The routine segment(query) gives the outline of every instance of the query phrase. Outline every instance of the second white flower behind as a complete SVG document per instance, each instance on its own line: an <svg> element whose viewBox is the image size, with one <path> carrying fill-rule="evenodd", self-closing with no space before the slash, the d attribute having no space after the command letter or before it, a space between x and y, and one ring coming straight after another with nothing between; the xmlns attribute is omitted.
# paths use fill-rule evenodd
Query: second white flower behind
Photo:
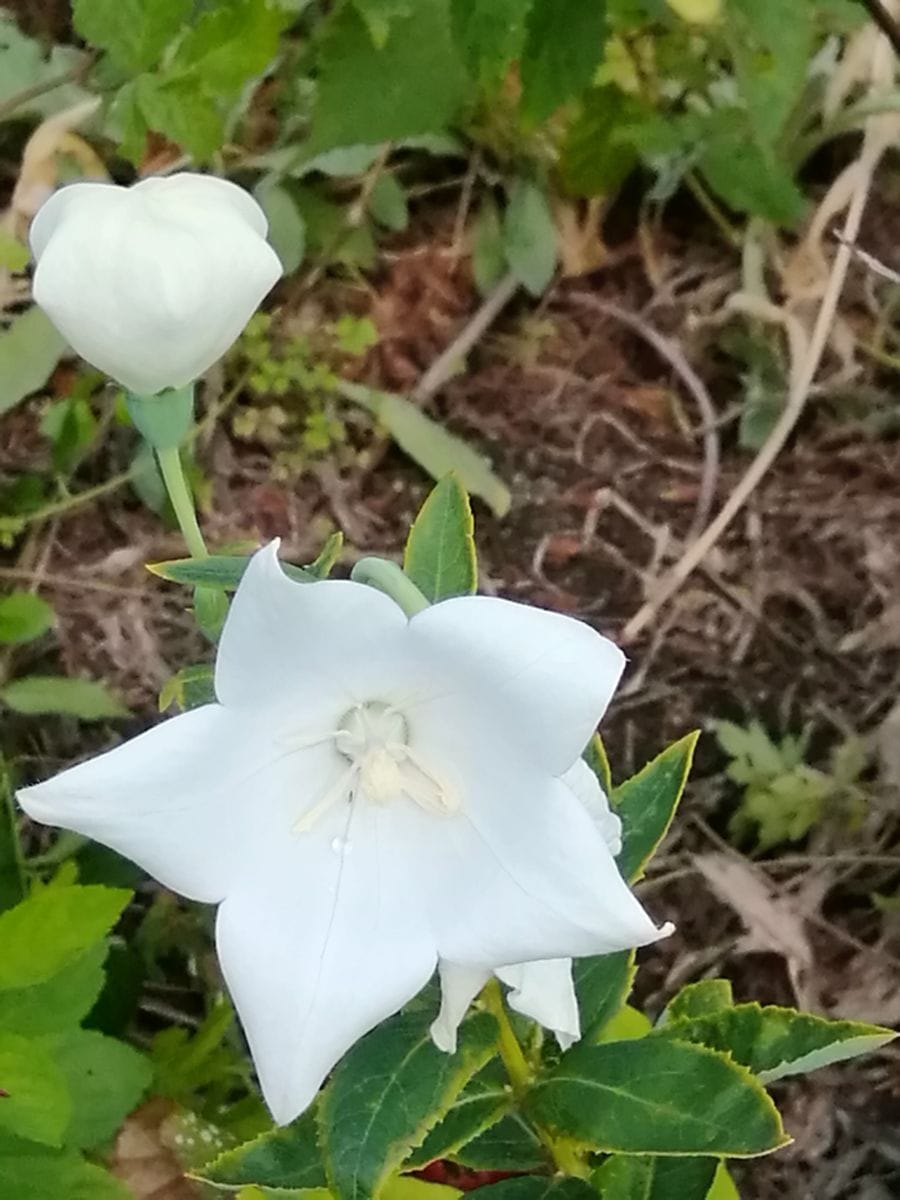
<svg viewBox="0 0 900 1200"><path fill-rule="evenodd" d="M343 581L297 584L282 573L274 542L253 557L236 594L219 645L215 679L218 702L175 717L122 746L18 794L30 817L86 834L133 859L168 887L194 899L220 904L216 937L223 971L247 1034L267 1102L277 1122L289 1122L309 1104L330 1068L357 1039L419 992L440 962L481 976L494 970L527 998L529 981L519 964L607 953L648 943L662 936L618 873L607 835L586 802L579 758L617 685L624 661L619 649L584 624L562 616L493 598L467 597L441 602L409 619L392 600L365 585Z"/></svg>

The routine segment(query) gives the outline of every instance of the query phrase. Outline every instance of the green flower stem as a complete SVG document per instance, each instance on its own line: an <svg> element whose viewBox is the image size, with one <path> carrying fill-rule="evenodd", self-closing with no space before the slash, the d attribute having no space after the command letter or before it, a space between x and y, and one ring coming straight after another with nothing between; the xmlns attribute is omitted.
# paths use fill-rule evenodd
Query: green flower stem
<svg viewBox="0 0 900 1200"><path fill-rule="evenodd" d="M527 1093L534 1081L534 1073L512 1027L499 983L496 978L491 978L481 993L482 1004L496 1019L499 1029L499 1054L506 1070L515 1098L520 1101ZM535 1132L550 1155L558 1171L564 1175L587 1179L590 1174L590 1169L578 1149L569 1141L555 1138L547 1131L535 1126Z"/></svg>
<svg viewBox="0 0 900 1200"><path fill-rule="evenodd" d="M179 449L176 445L156 450L160 468L173 508L178 523L192 558L208 558L208 551L198 523L192 497L185 478Z"/></svg>
<svg viewBox="0 0 900 1200"><path fill-rule="evenodd" d="M358 561L351 572L351 579L378 589L395 601L409 618L429 607L428 600L395 562L368 555Z"/></svg>

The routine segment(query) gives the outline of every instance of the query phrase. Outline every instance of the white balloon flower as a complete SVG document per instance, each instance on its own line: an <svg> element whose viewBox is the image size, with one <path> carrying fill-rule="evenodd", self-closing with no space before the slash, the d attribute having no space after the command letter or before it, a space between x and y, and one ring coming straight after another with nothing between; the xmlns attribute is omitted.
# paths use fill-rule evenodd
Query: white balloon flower
<svg viewBox="0 0 900 1200"><path fill-rule="evenodd" d="M239 186L212 176L186 173L144 179L129 188L98 182L74 183L55 192L39 210L31 226L30 242L37 265L34 280L34 298L71 345L84 359L138 395L153 395L165 389L183 387L201 376L233 343L282 272L280 261L266 239L267 221L258 203Z"/></svg>
<svg viewBox="0 0 900 1200"><path fill-rule="evenodd" d="M174 717L124 745L18 794L30 817L86 834L130 857L167 886L193 899L219 904L216 941L224 975L247 1034L267 1102L277 1122L289 1122L309 1104L331 1067L355 1041L420 991L440 960L483 972L508 964L607 953L652 942L661 935L619 874L605 837L572 786L572 771L617 685L625 661L616 646L577 620L499 599L473 596L446 600L408 618L395 602L369 586L351 581L293 582L283 573L275 541L254 555L236 593L220 641L215 670L216 702Z"/></svg>

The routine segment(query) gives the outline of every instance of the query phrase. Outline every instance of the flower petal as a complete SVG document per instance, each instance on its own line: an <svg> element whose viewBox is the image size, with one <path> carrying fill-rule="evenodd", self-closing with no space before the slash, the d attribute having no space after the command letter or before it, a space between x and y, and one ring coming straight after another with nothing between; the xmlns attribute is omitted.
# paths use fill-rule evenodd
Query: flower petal
<svg viewBox="0 0 900 1200"><path fill-rule="evenodd" d="M561 778L584 805L596 824L613 857L617 857L622 850L622 823L617 814L612 811L609 801L593 771L583 759L579 759Z"/></svg>
<svg viewBox="0 0 900 1200"><path fill-rule="evenodd" d="M339 718L354 704L379 698L400 666L407 623L404 613L390 598L366 585L340 580L300 583L287 578L277 558L278 541L274 540L254 555L235 595L220 641L215 674L216 693L223 704L238 709L287 707L300 718L313 714L321 727L334 729Z"/></svg>
<svg viewBox="0 0 900 1200"><path fill-rule="evenodd" d="M510 1007L554 1032L562 1049L568 1049L580 1036L580 1018L572 974L572 960L567 958L527 963L498 969L496 973L499 979L511 989L508 1001Z"/></svg>
<svg viewBox="0 0 900 1200"><path fill-rule="evenodd" d="M497 724L501 710L526 752L538 758L552 774L561 774L580 756L615 691L626 662L621 650L584 623L562 615L490 597L468 596L443 601L416 615L410 622L410 633L431 656L437 669L463 694L489 696Z"/></svg>
<svg viewBox="0 0 900 1200"><path fill-rule="evenodd" d="M217 941L222 969L248 1038L266 1102L278 1124L290 1122L309 1105L328 1072L354 1042L416 994L432 974L436 961L435 944L397 864L396 806L359 803L323 818L311 833L296 836L287 852L276 856L258 876L230 894L218 912Z"/></svg>
<svg viewBox="0 0 900 1200"><path fill-rule="evenodd" d="M247 729L219 705L208 705L173 718L110 751L75 766L45 782L19 791L16 798L34 821L60 826L89 836L133 860L168 887L190 898L210 902L220 902L248 853L248 826L252 813L240 786L262 765L257 744Z"/></svg>
<svg viewBox="0 0 900 1200"><path fill-rule="evenodd" d="M466 967L443 960L438 963L441 989L441 1006L437 1017L430 1027L431 1037L437 1047L443 1051L451 1054L456 1052L458 1030L472 1002L490 978L490 971L483 968Z"/></svg>

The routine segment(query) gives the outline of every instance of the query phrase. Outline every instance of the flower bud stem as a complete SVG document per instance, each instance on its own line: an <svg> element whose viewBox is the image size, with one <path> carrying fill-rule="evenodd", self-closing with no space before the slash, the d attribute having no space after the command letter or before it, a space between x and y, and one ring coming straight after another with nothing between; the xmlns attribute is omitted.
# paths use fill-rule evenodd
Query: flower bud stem
<svg viewBox="0 0 900 1200"><path fill-rule="evenodd" d="M351 572L351 579L378 589L395 601L409 618L429 607L428 600L397 564L391 561L368 555L358 561Z"/></svg>
<svg viewBox="0 0 900 1200"><path fill-rule="evenodd" d="M195 558L204 558L209 555L197 519L194 504L185 477L178 446L158 448L156 452L160 468L175 515L191 556Z"/></svg>

